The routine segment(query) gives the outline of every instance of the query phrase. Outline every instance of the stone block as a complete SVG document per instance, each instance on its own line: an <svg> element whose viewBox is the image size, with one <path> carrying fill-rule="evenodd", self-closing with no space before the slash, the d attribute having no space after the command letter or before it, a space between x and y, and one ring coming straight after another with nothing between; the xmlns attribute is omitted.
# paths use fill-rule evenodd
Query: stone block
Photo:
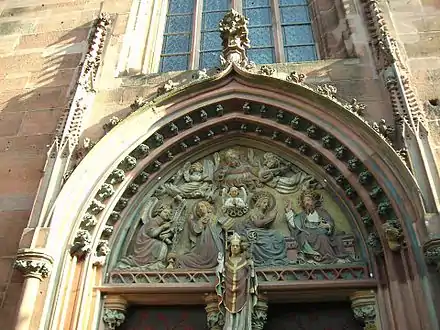
<svg viewBox="0 0 440 330"><path fill-rule="evenodd" d="M33 33L35 29L35 24L32 22L10 21L6 22L0 23L0 36L3 36L15 34L20 34L20 35Z"/></svg>
<svg viewBox="0 0 440 330"><path fill-rule="evenodd" d="M23 120L24 114L23 112L11 113L1 113L0 111L0 137L5 136L12 136L16 135L19 131Z"/></svg>
<svg viewBox="0 0 440 330"><path fill-rule="evenodd" d="M17 49L42 48L55 45L66 44L73 44L83 42L81 41L86 40L90 29L88 28L78 28L73 30L65 31L48 32L29 35L22 36L19 43Z"/></svg>
<svg viewBox="0 0 440 330"><path fill-rule="evenodd" d="M382 88L382 85L379 80L372 80L345 80L333 81L332 84L337 87L339 95L346 100L350 100L355 97L357 100L362 102L373 101L382 101L387 100L386 93Z"/></svg>
<svg viewBox="0 0 440 330"><path fill-rule="evenodd" d="M38 72L32 73L28 82L26 86L27 88L46 87L69 86L73 78L76 78L76 69L61 69L59 70L53 70L48 72L42 71L44 72ZM1 87L1 81L0 84Z"/></svg>
<svg viewBox="0 0 440 330"><path fill-rule="evenodd" d="M44 57L43 70L47 73L54 70L58 70L78 67L80 63L82 57L82 53L78 52L73 53L65 53L61 55L59 54L51 54Z"/></svg>
<svg viewBox="0 0 440 330"><path fill-rule="evenodd" d="M422 5L420 4L420 0L404 0L406 1L398 0L387 0L388 5L391 12L409 12L407 13L414 12L422 12Z"/></svg>
<svg viewBox="0 0 440 330"><path fill-rule="evenodd" d="M0 212L18 211L22 211L31 210L33 202L35 196L27 194L25 195L0 195ZM2 232L4 233L0 233L0 237L9 237L13 232L8 233ZM23 227L20 232L20 237L22 230L25 228Z"/></svg>
<svg viewBox="0 0 440 330"><path fill-rule="evenodd" d="M4 37L0 37L0 55L11 53L15 49L19 42L20 36L2 36ZM2 66L1 62L0 65L1 66Z"/></svg>
<svg viewBox="0 0 440 330"><path fill-rule="evenodd" d="M11 73L15 72L40 71L45 61L45 59L41 55L41 53L33 53L21 55L2 57L0 61L0 72L4 72Z"/></svg>
<svg viewBox="0 0 440 330"><path fill-rule="evenodd" d="M52 140L52 134L41 134L39 135L24 136L10 137L4 137L0 138L0 164L7 163L6 158L6 154L14 156L21 156L24 161L28 157L34 158L37 155L44 158L48 150L49 145Z"/></svg>
<svg viewBox="0 0 440 330"><path fill-rule="evenodd" d="M1 91L10 90L20 90L24 88L25 87L28 80L29 79L27 74L23 75L25 76L17 77L11 76L5 75L7 76L0 77L0 89Z"/></svg>
<svg viewBox="0 0 440 330"><path fill-rule="evenodd" d="M42 110L66 107L68 102L67 87L43 87L45 88L29 89L24 90L22 94L16 96L4 102L0 95L0 110L7 112L11 112L35 110Z"/></svg>
<svg viewBox="0 0 440 330"><path fill-rule="evenodd" d="M51 20L40 20L37 24L35 30L36 33L42 33L54 31L62 31L69 30L80 27L83 28L91 28L99 14L99 10L91 10L89 11L80 11L64 13L56 15L51 15Z"/></svg>
<svg viewBox="0 0 440 330"><path fill-rule="evenodd" d="M440 32L429 32L424 33L412 34L404 35L400 35L400 39L404 44L407 54L409 58L425 57L434 57L440 55Z"/></svg>
<svg viewBox="0 0 440 330"><path fill-rule="evenodd" d="M13 267L14 259L16 258L12 257L0 257L0 284L7 284L10 280Z"/></svg>
<svg viewBox="0 0 440 330"><path fill-rule="evenodd" d="M19 135L29 135L46 134L50 134L54 133L56 127L59 119L63 111L62 109L54 109L52 110L45 110L33 111L27 112L24 116L20 130Z"/></svg>
<svg viewBox="0 0 440 330"><path fill-rule="evenodd" d="M115 21L114 26L112 30L112 34L116 36L117 35L121 35L125 33L126 27L128 20L129 14L118 14Z"/></svg>

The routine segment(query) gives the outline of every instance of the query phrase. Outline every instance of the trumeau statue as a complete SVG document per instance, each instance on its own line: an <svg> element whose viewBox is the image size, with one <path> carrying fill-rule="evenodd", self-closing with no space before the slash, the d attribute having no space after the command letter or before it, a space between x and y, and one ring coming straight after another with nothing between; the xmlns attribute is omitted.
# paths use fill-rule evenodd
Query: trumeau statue
<svg viewBox="0 0 440 330"><path fill-rule="evenodd" d="M227 256L223 261L223 254L219 254L219 264L216 270L218 281L216 288L216 292L220 299L220 311L225 314L224 318L225 322L223 330L245 330L252 329L252 312L258 300L257 291L258 284L252 259L246 252L243 245L242 238L236 232L231 236Z"/></svg>
<svg viewBox="0 0 440 330"><path fill-rule="evenodd" d="M331 209L325 209L322 205L322 197L326 193L312 176L275 154L245 147L236 147L220 151L192 163L188 162L168 181L160 184L148 197L140 215L141 225L133 229L132 239L126 253L115 267L121 269L153 270L194 269L214 270L218 265L218 254L227 255L227 239L233 231L246 245L255 267L278 267L306 263L315 264L344 263L353 261L356 257L353 249L347 250L345 242L353 242L353 236L346 232L349 227L345 218L335 203ZM292 207L292 200L299 200L299 204Z"/></svg>

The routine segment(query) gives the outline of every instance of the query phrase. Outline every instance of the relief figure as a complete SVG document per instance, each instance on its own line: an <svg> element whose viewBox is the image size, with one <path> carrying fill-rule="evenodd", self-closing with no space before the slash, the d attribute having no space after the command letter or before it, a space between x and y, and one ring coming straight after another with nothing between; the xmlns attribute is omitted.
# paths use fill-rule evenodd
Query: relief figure
<svg viewBox="0 0 440 330"><path fill-rule="evenodd" d="M166 193L169 195L178 199L184 198L191 199L205 198L209 199L212 198L215 188L212 183L214 167L214 165L212 161L205 159L204 164L200 162L191 163L187 162L184 166L176 175L171 182L164 183L163 188L158 189L158 193Z"/></svg>
<svg viewBox="0 0 440 330"><path fill-rule="evenodd" d="M245 187L250 190L252 190L256 187L260 185L259 179L254 170L249 164L241 159L239 151L234 149L228 149L224 155L224 161L219 168L215 173L215 179L221 186L225 187L229 187L233 186L238 187Z"/></svg>
<svg viewBox="0 0 440 330"><path fill-rule="evenodd" d="M311 190L304 190L300 195L298 200L299 204L302 209L300 213L295 214L291 206L291 201L286 207L286 218L288 225L293 237L297 240L299 253L299 257L304 258L305 261L315 263L325 263L348 262L350 258L345 251L341 238L335 235L335 226L334 221L328 212L321 206L322 198L318 192Z"/></svg>
<svg viewBox="0 0 440 330"><path fill-rule="evenodd" d="M247 203L247 193L245 187L238 188L234 186L230 187L228 192L227 188L223 188L222 194L223 204L222 210L226 214L232 217L238 217L243 215L247 213L249 209ZM242 196L240 196L240 191L241 189Z"/></svg>
<svg viewBox="0 0 440 330"><path fill-rule="evenodd" d="M235 232L230 239L230 250L223 263L223 255L219 254L219 263L216 272L218 278L218 282L216 286L216 291L220 301L219 305L221 310L225 315L225 321L224 330L247 330L252 329L252 313L257 301L257 289L258 285L254 267L252 260L243 249L242 238Z"/></svg>
<svg viewBox="0 0 440 330"><path fill-rule="evenodd" d="M213 269L217 264L217 259L219 251L223 253L222 230L218 224L214 212L214 208L208 201L200 201L196 203L194 212L195 217L191 215L188 220L189 238L191 249L189 252L179 255L180 254L170 254L168 259L174 259L173 262L177 268Z"/></svg>
<svg viewBox="0 0 440 330"><path fill-rule="evenodd" d="M278 192L282 194L288 194L293 193L304 187L308 188L311 187L316 188L317 182L312 176L298 169L294 169L293 165L284 161L279 157L272 153L268 152L263 155L263 158L258 175L260 179L261 183L265 184L270 187L275 189Z"/></svg>
<svg viewBox="0 0 440 330"><path fill-rule="evenodd" d="M162 269L166 267L166 263L169 246L172 244L174 233L172 226L173 222L173 211L171 205L163 204L153 197L149 201L144 208L141 217L143 224L136 236L132 254L122 259L117 268L133 268L131 267L154 269Z"/></svg>
<svg viewBox="0 0 440 330"><path fill-rule="evenodd" d="M273 195L268 192L262 191L257 191L252 197L253 206L244 222L234 224L233 229L248 240L250 244L250 249L255 266L262 266L285 265L291 262L287 259L287 248L284 236L278 230L268 229L275 220L277 216L276 201Z"/></svg>

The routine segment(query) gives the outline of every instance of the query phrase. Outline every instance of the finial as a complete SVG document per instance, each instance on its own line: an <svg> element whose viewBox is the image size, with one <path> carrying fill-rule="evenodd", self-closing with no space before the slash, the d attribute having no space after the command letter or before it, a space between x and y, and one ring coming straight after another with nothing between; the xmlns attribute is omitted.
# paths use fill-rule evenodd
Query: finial
<svg viewBox="0 0 440 330"><path fill-rule="evenodd" d="M221 64L224 66L233 63L248 69L255 66L248 58L246 52L250 45L250 41L248 37L248 19L243 15L231 8L225 15L219 24L220 30L220 35L222 39L222 46L223 48L221 58Z"/></svg>

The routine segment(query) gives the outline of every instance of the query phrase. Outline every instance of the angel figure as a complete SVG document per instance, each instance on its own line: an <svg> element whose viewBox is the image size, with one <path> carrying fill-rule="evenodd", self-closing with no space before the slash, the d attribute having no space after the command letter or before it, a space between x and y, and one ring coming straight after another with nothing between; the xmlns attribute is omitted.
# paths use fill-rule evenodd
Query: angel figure
<svg viewBox="0 0 440 330"><path fill-rule="evenodd" d="M189 162L185 163L184 167L180 170L172 181L164 184L163 189L167 194L178 199L186 198L189 199L194 199L205 198L209 200L212 198L215 188L212 183L213 179L213 173L215 169L215 165L211 160L205 159L203 163L199 162L196 162L192 164Z"/></svg>
<svg viewBox="0 0 440 330"><path fill-rule="evenodd" d="M175 231L173 225L180 216L180 212L173 212L172 206L160 202L154 197L149 199L142 212L141 217L143 224L138 232L135 240L133 246L132 254L123 258L118 265L118 268L130 268L134 267L150 269L162 269L166 267L166 263L168 251L173 239Z"/></svg>
<svg viewBox="0 0 440 330"><path fill-rule="evenodd" d="M289 194L297 192L303 187L310 188L317 188L318 184L314 177L296 168L293 164L289 164L273 153L266 152L263 156L258 175L261 182L274 189L281 194Z"/></svg>
<svg viewBox="0 0 440 330"><path fill-rule="evenodd" d="M228 191L225 187L222 192L223 204L223 212L227 214L232 217L242 216L248 212L247 197L247 193L244 187L239 188L232 186ZM243 197L240 196L240 190L241 190Z"/></svg>

